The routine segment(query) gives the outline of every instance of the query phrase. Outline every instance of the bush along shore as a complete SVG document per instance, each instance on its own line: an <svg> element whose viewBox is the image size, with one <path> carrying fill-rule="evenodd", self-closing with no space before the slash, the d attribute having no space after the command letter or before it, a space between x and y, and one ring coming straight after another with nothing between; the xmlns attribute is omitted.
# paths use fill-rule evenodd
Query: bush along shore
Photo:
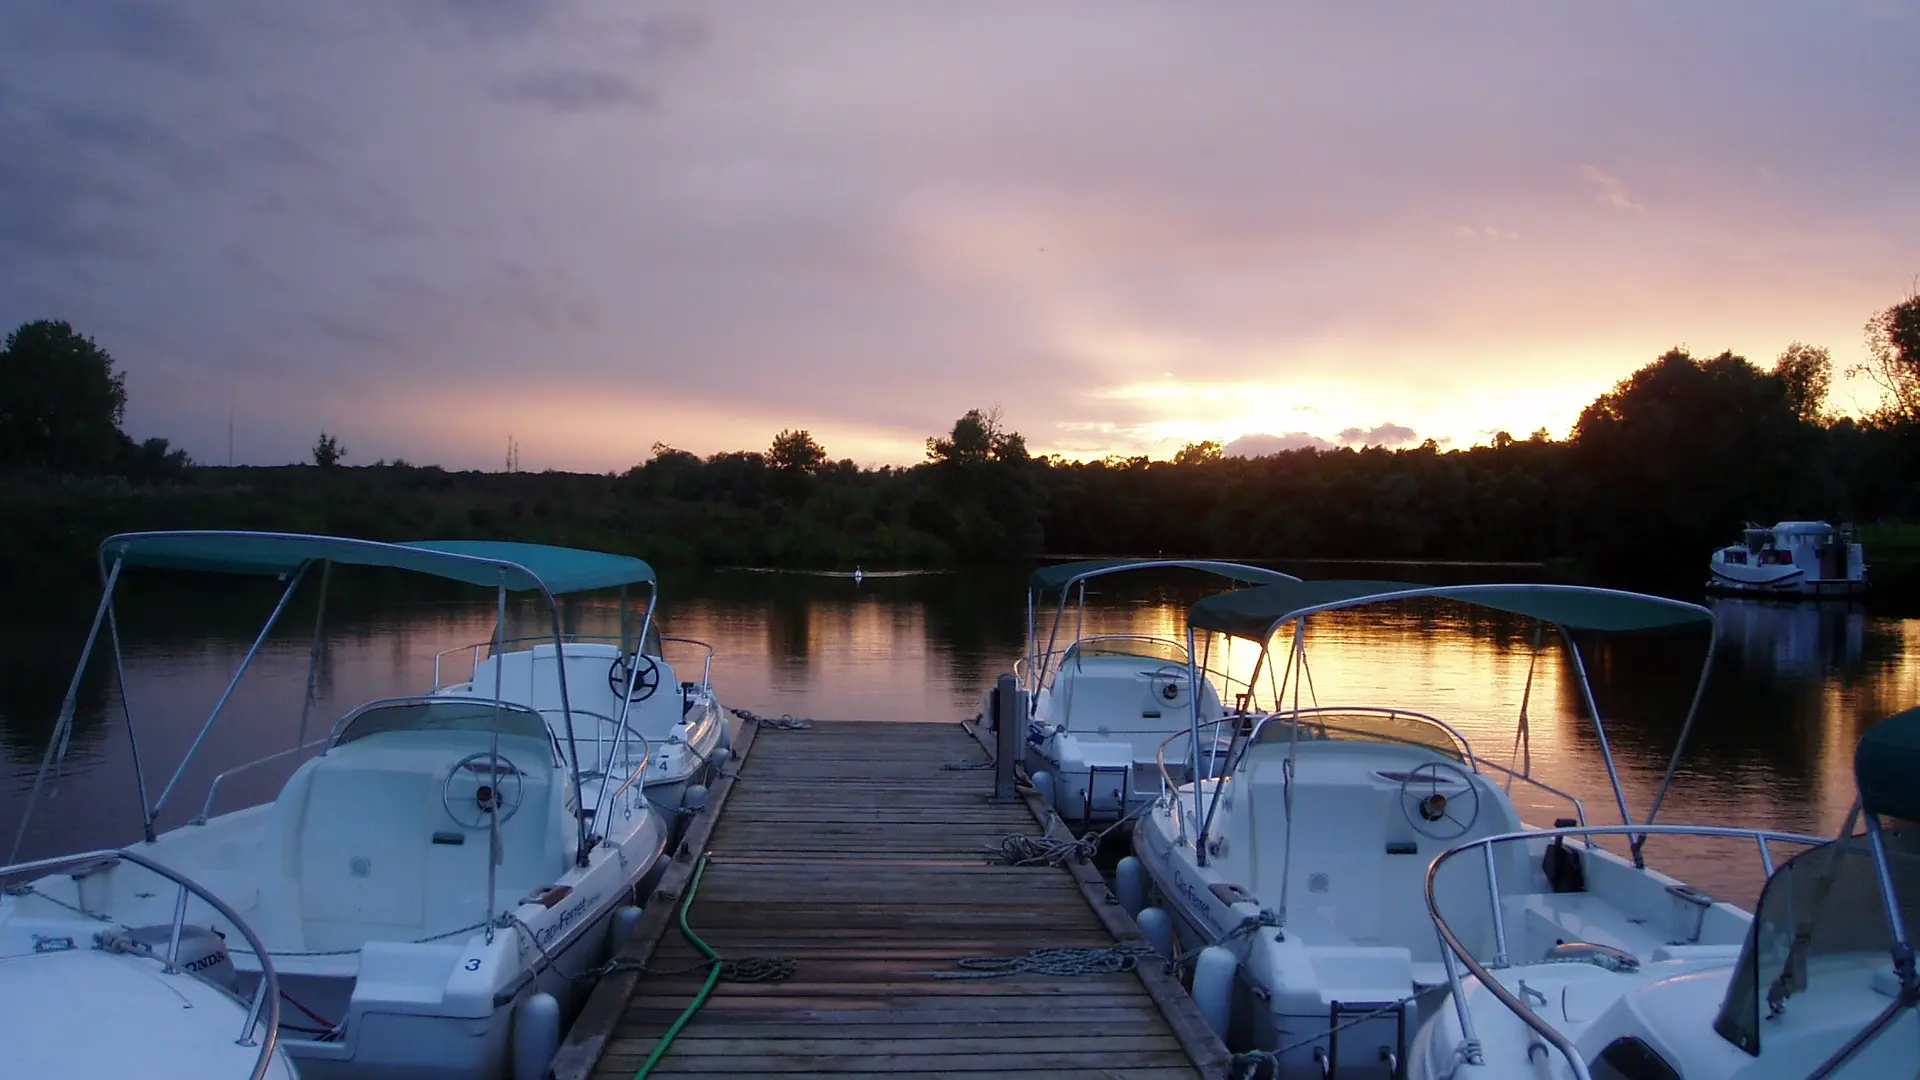
<svg viewBox="0 0 1920 1080"><path fill-rule="evenodd" d="M1867 327L1874 363L1860 370L1883 390L1880 408L1863 418L1833 418L1824 407L1832 372L1825 350L1795 344L1768 370L1730 353L1699 359L1677 348L1653 360L1587 406L1567 439L1496 433L1487 445L1292 449L1259 457L1227 456L1216 442L1190 444L1168 461L1137 457L1075 462L1034 456L996 410L971 410L926 442L926 460L909 467L863 468L829 454L806 430L782 431L766 450L697 455L662 444L624 473L454 471L399 462L354 466L338 438L322 433L307 465L226 468L196 465L161 438L136 443L118 429L126 398L109 356L64 324L30 323L9 337L0 361L0 581L91 578L96 544L114 531L208 527L300 531L380 539L509 538L636 554L667 567L935 568L1027 560L1054 552L1260 559L1520 561L1544 563L1556 577L1700 582L1711 550L1736 539L1744 522L1804 518L1856 524L1878 586L1911 587L1920 541L1920 488L1920 297L1877 314Z"/></svg>

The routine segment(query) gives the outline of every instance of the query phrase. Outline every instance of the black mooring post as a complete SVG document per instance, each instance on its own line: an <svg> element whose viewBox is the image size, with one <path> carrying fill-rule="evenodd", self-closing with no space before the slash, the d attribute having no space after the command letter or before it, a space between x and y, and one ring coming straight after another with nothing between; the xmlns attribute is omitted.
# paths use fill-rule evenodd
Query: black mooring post
<svg viewBox="0 0 1920 1080"><path fill-rule="evenodd" d="M994 802L1011 802L1016 800L1015 769L1022 752L1022 735L1025 727L1022 697L1015 678L1010 674L1003 674L999 677L993 698L996 727L995 778Z"/></svg>

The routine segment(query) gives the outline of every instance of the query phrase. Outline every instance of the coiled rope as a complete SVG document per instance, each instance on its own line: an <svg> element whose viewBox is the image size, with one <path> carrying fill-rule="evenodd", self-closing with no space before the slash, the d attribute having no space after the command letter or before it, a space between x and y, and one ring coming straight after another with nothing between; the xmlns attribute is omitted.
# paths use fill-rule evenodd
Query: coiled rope
<svg viewBox="0 0 1920 1080"><path fill-rule="evenodd" d="M1153 803L1144 803L1097 832L1086 833L1077 838L1056 839L1050 836L1055 822L1060 820L1056 812L1050 810L1042 835L1008 834L996 845L987 849L989 853L997 854L1004 864L1014 866L1063 865L1071 858L1091 859L1107 836L1151 808Z"/></svg>
<svg viewBox="0 0 1920 1080"><path fill-rule="evenodd" d="M763 727L792 731L808 730L814 727L815 722L812 718L796 717L791 714L782 714L778 718L760 716L747 709L735 707L728 710L740 719L754 722Z"/></svg>
<svg viewBox="0 0 1920 1080"><path fill-rule="evenodd" d="M1040 948L1015 957L968 957L957 960L955 965L963 970L930 973L935 979L954 980L993 978L1019 974L1034 974L1058 977L1128 973L1135 970L1141 958L1152 955L1152 947L1145 942L1131 941L1104 947Z"/></svg>

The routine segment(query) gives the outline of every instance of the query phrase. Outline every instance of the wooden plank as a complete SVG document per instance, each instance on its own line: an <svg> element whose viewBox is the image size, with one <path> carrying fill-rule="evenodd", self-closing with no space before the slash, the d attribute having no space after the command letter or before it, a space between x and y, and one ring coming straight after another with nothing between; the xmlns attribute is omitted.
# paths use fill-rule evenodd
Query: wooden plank
<svg viewBox="0 0 1920 1080"><path fill-rule="evenodd" d="M688 921L709 945L728 959L784 957L797 964L793 976L779 983L721 981L655 1068L656 1077L834 1075L899 1080L903 1077L1100 1077L1104 1080L1192 1080L1194 1055L1143 977L1131 973L955 979L961 957L1013 957L1037 947L1103 948L1127 937L1099 908L1114 905L1109 895L1094 896L1072 867L1008 867L997 861L999 843L1007 834L1039 835L1031 800L991 804L991 773L943 766L981 760L979 734L964 725L822 722L803 732L753 727L756 753L739 755L723 801L718 783L697 826L710 858ZM589 1034L577 1022L552 1070L555 1078L630 1077L705 984L704 954L667 929L700 850L683 847L662 884L673 886L656 919L652 901L622 956L655 964L658 975L626 971L610 1020L603 1005ZM615 975L588 1002L593 1010Z"/></svg>
<svg viewBox="0 0 1920 1080"><path fill-rule="evenodd" d="M1149 963L1136 966L1138 976L1206 1080L1225 1080L1232 1057L1219 1034L1213 1031L1177 979L1160 964ZM1066 867L1081 887L1087 903L1118 942L1146 942L1145 937L1095 869L1083 859L1066 859ZM1022 785L1020 793L1035 821L1045 827L1049 838L1065 841L1073 837L1030 785ZM983 727L963 722L961 726L991 753L993 748L990 734Z"/></svg>
<svg viewBox="0 0 1920 1080"><path fill-rule="evenodd" d="M1189 1064L1174 1068L1022 1068L1013 1071L998 1067L978 1070L958 1061L947 1061L947 1067L933 1072L913 1072L918 1080L982 1080L988 1076L996 1080L1192 1080L1193 1071ZM653 1069L653 1076L737 1076L731 1068L720 1067L713 1070L693 1070L689 1068L667 1067L662 1062L662 1067ZM900 1080L900 1072L840 1072L836 1070L827 1074L841 1080ZM708 1067L717 1059L707 1059Z"/></svg>
<svg viewBox="0 0 1920 1080"><path fill-rule="evenodd" d="M843 1070L918 1075L957 1065L952 1055L913 1053L913 1044L895 1044L890 1048L871 1048L865 1055L750 1054L695 1057L680 1053L677 1046L663 1062L674 1072L715 1072L750 1075L832 1072ZM972 1054L965 1061L968 1071L998 1075L1017 1069L1103 1068L1118 1064L1115 1054L1099 1051ZM1138 1051L1126 1055L1126 1063L1138 1067L1192 1066L1182 1050ZM632 1076L651 1050L624 1056L609 1053L603 1060L603 1069Z"/></svg>
<svg viewBox="0 0 1920 1080"><path fill-rule="evenodd" d="M950 1022L856 1023L833 1024L756 1021L749 1030L735 1023L702 1020L698 1017L683 1029L680 1039L696 1040L715 1037L737 1039L744 1030L757 1040L841 1040L914 1039L916 1047L925 1045L920 1040L953 1038L963 1030L965 1040L992 1040L1084 1038L1109 1039L1107 1035L1092 1034L1103 1029L1081 1022L972 1022L961 1028ZM615 1042L624 1039L656 1039L669 1028L671 1020L647 1025L626 1024L615 1030ZM1158 1017L1151 1007L1128 1016L1135 1020L1149 1020ZM1171 1033L1145 1036L1128 1036L1174 1042Z"/></svg>
<svg viewBox="0 0 1920 1080"><path fill-rule="evenodd" d="M1076 1034L998 1036L977 1034L961 1037L888 1031L876 1036L858 1037L837 1033L829 1039L816 1032L801 1036L770 1037L759 1025L730 1035L716 1028L700 1034L689 1028L677 1038L673 1048L677 1056L690 1057L789 1055L827 1057L863 1056L901 1048L901 1039L912 1038L910 1049L913 1054L1094 1053L1104 1050L1116 1053L1182 1053L1173 1035L1125 1035L1089 1034L1083 1029ZM656 1040L617 1038L607 1044L608 1055L632 1054L643 1057L650 1053Z"/></svg>
<svg viewBox="0 0 1920 1080"><path fill-rule="evenodd" d="M964 1062L948 1060L945 1067L936 1071L912 1072L918 1080L981 1080L990 1076L994 1080L1192 1080L1192 1066L1148 1068L1143 1069L1106 1067L1071 1069L1020 1069L1009 1071L1002 1068L972 1069ZM706 1059L699 1071L691 1069L684 1070L663 1062L651 1075L655 1077L703 1077L729 1073L731 1069L721 1068L711 1071L715 1059ZM830 1075L840 1080L901 1080L902 1072L864 1072L837 1070L815 1075Z"/></svg>
<svg viewBox="0 0 1920 1080"><path fill-rule="evenodd" d="M729 754L735 767L731 773L724 769L710 789L706 803L687 828L671 862L645 904L640 921L617 956L636 965L646 963L660 940L705 846L721 816L739 769L748 761L759 725L744 721ZM600 980L567 1033L548 1071L555 1080L583 1080L591 1074L604 1046L634 990L639 974L632 966L623 966Z"/></svg>

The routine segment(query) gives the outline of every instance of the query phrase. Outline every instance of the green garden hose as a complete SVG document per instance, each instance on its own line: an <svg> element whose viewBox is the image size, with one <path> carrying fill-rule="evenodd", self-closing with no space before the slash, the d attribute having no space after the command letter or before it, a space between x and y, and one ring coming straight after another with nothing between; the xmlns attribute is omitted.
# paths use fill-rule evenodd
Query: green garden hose
<svg viewBox="0 0 1920 1080"><path fill-rule="evenodd" d="M695 897L709 857L703 853L698 862L681 905L678 920L681 932L711 962L711 969L703 986L663 1036L658 1044L636 1073L634 1080L645 1080L668 1050L678 1034L704 1004L720 977L723 965L721 959L688 925L687 916Z"/></svg>

